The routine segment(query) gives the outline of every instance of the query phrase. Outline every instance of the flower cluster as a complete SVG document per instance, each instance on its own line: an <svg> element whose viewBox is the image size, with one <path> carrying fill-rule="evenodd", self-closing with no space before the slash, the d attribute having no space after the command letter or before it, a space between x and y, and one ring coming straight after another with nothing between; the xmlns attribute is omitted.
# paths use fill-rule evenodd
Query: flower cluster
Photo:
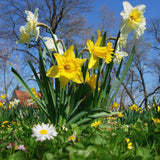
<svg viewBox="0 0 160 160"><path fill-rule="evenodd" d="M1 123L1 127L4 129L5 128L10 129L18 126L18 128L21 124L19 122L9 121L4 121Z"/></svg>
<svg viewBox="0 0 160 160"><path fill-rule="evenodd" d="M137 108L139 107L135 104L134 104L128 108L130 108L130 110L134 110L138 112L139 110L140 114L142 112L142 108Z"/></svg>

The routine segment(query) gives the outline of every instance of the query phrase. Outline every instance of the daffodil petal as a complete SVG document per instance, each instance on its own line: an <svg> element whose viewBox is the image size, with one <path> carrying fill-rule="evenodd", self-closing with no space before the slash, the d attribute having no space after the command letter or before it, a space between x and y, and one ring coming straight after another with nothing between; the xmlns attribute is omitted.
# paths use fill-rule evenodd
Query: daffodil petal
<svg viewBox="0 0 160 160"><path fill-rule="evenodd" d="M65 57L75 58L74 51L73 53L74 47L73 45L69 47L64 54Z"/></svg>
<svg viewBox="0 0 160 160"><path fill-rule="evenodd" d="M92 54L89 61L88 68L91 69L91 68L96 69L98 66L98 57Z"/></svg>
<svg viewBox="0 0 160 160"><path fill-rule="evenodd" d="M61 64L63 60L64 57L61 55L57 53L54 53L54 55L56 59L58 64Z"/></svg>
<svg viewBox="0 0 160 160"><path fill-rule="evenodd" d="M93 53L94 49L94 43L90 40L88 40L87 43L88 48L90 53Z"/></svg>
<svg viewBox="0 0 160 160"><path fill-rule="evenodd" d="M81 68L82 66L87 59L82 59L76 58L75 61L75 63L79 65Z"/></svg>
<svg viewBox="0 0 160 160"><path fill-rule="evenodd" d="M80 73L75 75L75 76L71 78L71 80L77 83L83 83L84 81L82 72L80 72Z"/></svg>
<svg viewBox="0 0 160 160"><path fill-rule="evenodd" d="M53 66L47 71L46 76L50 77L54 77L57 78L61 75L59 75L59 71L58 66Z"/></svg>
<svg viewBox="0 0 160 160"><path fill-rule="evenodd" d="M133 7L129 2L125 1L124 0L123 5L124 10L129 12Z"/></svg>
<svg viewBox="0 0 160 160"><path fill-rule="evenodd" d="M60 79L60 83L63 89L65 89L66 86L69 81L69 79L63 76L61 76Z"/></svg>

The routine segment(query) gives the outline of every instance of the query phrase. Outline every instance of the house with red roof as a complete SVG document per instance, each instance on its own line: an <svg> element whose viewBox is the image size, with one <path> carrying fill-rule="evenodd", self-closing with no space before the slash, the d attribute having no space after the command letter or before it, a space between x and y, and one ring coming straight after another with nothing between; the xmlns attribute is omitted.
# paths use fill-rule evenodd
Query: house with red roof
<svg viewBox="0 0 160 160"><path fill-rule="evenodd" d="M20 101L21 106L28 106L26 107L30 106L29 101L30 99L31 101L31 97L28 92L19 90L14 90L11 100L17 99L21 100ZM41 93L38 93L38 96L41 97ZM31 106L33 106L32 104ZM36 107L36 104L35 105Z"/></svg>

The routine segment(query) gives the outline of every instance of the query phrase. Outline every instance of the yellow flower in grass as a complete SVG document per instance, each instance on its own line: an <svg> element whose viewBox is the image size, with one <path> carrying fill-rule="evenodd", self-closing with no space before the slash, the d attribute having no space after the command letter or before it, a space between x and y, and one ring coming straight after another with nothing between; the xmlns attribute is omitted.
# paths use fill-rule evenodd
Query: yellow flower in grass
<svg viewBox="0 0 160 160"><path fill-rule="evenodd" d="M74 135L72 135L68 137L68 141L72 141L75 142L76 138L76 136Z"/></svg>
<svg viewBox="0 0 160 160"><path fill-rule="evenodd" d="M152 121L153 119L154 123L158 124L156 123L160 123L160 119L156 118L153 118L152 116Z"/></svg>
<svg viewBox="0 0 160 160"><path fill-rule="evenodd" d="M138 109L137 105L135 104L134 104L128 108L130 108L130 110L134 110L137 111Z"/></svg>
<svg viewBox="0 0 160 160"><path fill-rule="evenodd" d="M100 125L101 124L101 120L99 120L94 122L90 125L93 127L96 127Z"/></svg>
<svg viewBox="0 0 160 160"><path fill-rule="evenodd" d="M125 138L126 142L129 143L130 139L129 138Z"/></svg>
<svg viewBox="0 0 160 160"><path fill-rule="evenodd" d="M4 107L4 105L1 101L0 103L0 107Z"/></svg>
<svg viewBox="0 0 160 160"><path fill-rule="evenodd" d="M95 74L93 74L90 78L89 73L87 70L86 74L85 83L88 83L94 93L96 88L97 75ZM100 89L100 82L98 82L98 92Z"/></svg>
<svg viewBox="0 0 160 160"><path fill-rule="evenodd" d="M4 121L3 124L9 123L8 122L8 121Z"/></svg>
<svg viewBox="0 0 160 160"><path fill-rule="evenodd" d="M128 149L133 149L132 143L130 141L128 144Z"/></svg>
<svg viewBox="0 0 160 160"><path fill-rule="evenodd" d="M125 116L121 113L120 113L116 115L118 115L118 117L122 117Z"/></svg>
<svg viewBox="0 0 160 160"><path fill-rule="evenodd" d="M86 60L86 59L75 58L74 52L73 51L74 47L72 46L67 49L67 51L63 54L65 55L61 55L57 53L54 54L54 55L57 61L57 63L58 65L53 66L47 71L46 75L49 77L51 77L60 78L60 82L62 86L62 88L65 88L66 84L71 80L77 83L82 83L84 82L83 75L81 71L81 68L83 64Z"/></svg>
<svg viewBox="0 0 160 160"><path fill-rule="evenodd" d="M116 102L114 102L112 106L114 109L117 109L120 104Z"/></svg>
<svg viewBox="0 0 160 160"><path fill-rule="evenodd" d="M103 58L104 59L106 63L110 63L111 62L113 57L112 56L114 48L113 50L112 46L113 47L111 42L110 44L110 42L106 44L108 45L104 47L100 47L101 42L102 38L100 35L100 33L101 35L100 30L98 30L98 38L95 44L90 40L87 41L87 45L90 53L91 53L91 56L89 61L88 68L91 69L91 68L96 69L98 66L98 57L101 58Z"/></svg>
<svg viewBox="0 0 160 160"><path fill-rule="evenodd" d="M3 95L3 93L0 97L1 99L5 99L6 98L6 94Z"/></svg>
<svg viewBox="0 0 160 160"><path fill-rule="evenodd" d="M36 93L36 89L34 88L31 89L31 90L33 94L34 94L37 99L38 97L38 93Z"/></svg>
<svg viewBox="0 0 160 160"><path fill-rule="evenodd" d="M133 149L132 143L131 143L129 138L125 138L126 141L128 146L128 149Z"/></svg>
<svg viewBox="0 0 160 160"><path fill-rule="evenodd" d="M124 12L123 10L120 14L123 18L122 26L121 27L121 32L122 34L126 34L132 31L133 29L134 31L134 35L135 35L137 39L143 34L145 29L146 29L145 24L146 26L146 20L143 14L144 14L145 10L145 5L139 5L133 8L131 4L129 2L125 1L123 3Z"/></svg>
<svg viewBox="0 0 160 160"><path fill-rule="evenodd" d="M160 106L157 106L157 111L160 112Z"/></svg>

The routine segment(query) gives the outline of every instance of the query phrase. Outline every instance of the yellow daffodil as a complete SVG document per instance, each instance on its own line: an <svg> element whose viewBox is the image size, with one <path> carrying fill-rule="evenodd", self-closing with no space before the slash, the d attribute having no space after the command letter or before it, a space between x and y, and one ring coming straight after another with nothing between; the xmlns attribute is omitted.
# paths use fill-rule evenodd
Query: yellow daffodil
<svg viewBox="0 0 160 160"><path fill-rule="evenodd" d="M101 124L101 120L99 120L94 122L90 125L93 127L96 127L100 125Z"/></svg>
<svg viewBox="0 0 160 160"><path fill-rule="evenodd" d="M120 104L116 102L114 102L112 106L114 109L117 109Z"/></svg>
<svg viewBox="0 0 160 160"><path fill-rule="evenodd" d="M90 78L89 73L87 70L86 74L85 83L88 83L94 93L96 88L97 75L95 74L93 74ZM100 82L98 82L98 92L100 89Z"/></svg>
<svg viewBox="0 0 160 160"><path fill-rule="evenodd" d="M134 31L134 33L137 39L144 33L146 22L146 20L143 14L144 14L145 10L145 5L139 5L133 8L131 4L129 2L125 1L123 3L124 12L123 10L120 14L123 18L122 27L121 25L121 30L120 30L122 34L126 34L132 31L133 29Z"/></svg>
<svg viewBox="0 0 160 160"><path fill-rule="evenodd" d="M88 68L91 69L91 68L96 69L98 66L98 57L101 58L103 58L104 59L106 63L110 63L112 60L113 49L114 50L112 47L112 43L110 43L110 42L106 44L108 45L104 47L100 47L101 42L102 38L100 35L101 34L99 30L98 32L98 38L95 44L90 40L87 41L87 45L90 53L91 53L90 62L89 60Z"/></svg>
<svg viewBox="0 0 160 160"><path fill-rule="evenodd" d="M72 46L67 49L67 51L63 54L65 55L61 55L57 53L54 54L54 55L57 61L57 63L58 65L53 66L47 71L46 75L49 77L51 77L60 78L60 82L62 86L62 88L65 88L66 84L71 80L77 83L82 83L84 82L83 75L81 71L81 68L86 59L75 58L74 52L73 51L74 47Z"/></svg>
<svg viewBox="0 0 160 160"><path fill-rule="evenodd" d="M160 123L160 119L156 118L151 117L153 118L151 119L155 122L153 123Z"/></svg>

